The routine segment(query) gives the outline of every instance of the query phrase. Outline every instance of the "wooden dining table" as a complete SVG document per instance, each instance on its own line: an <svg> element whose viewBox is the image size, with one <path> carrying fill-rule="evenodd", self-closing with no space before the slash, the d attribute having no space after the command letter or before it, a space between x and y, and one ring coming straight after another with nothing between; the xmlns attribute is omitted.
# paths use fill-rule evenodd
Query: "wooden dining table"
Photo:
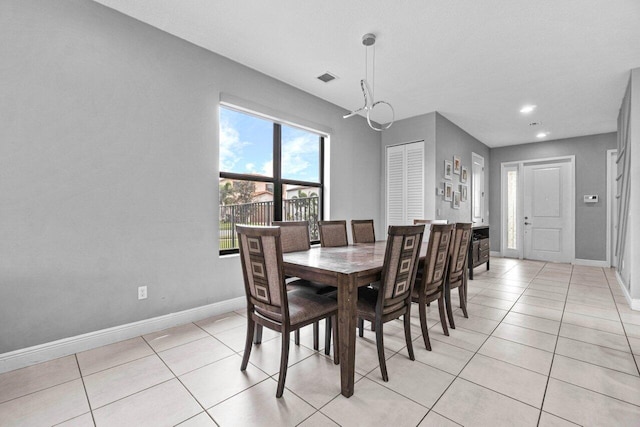
<svg viewBox="0 0 640 427"><path fill-rule="evenodd" d="M338 314L339 350L341 380L341 393L346 397L352 396L354 392L355 358L357 315L356 305L358 296L358 288L380 280L383 266L386 247L386 241L379 241L374 243L362 244L357 244L341 247L314 247L307 251L291 252L283 255L285 275L296 277L337 287ZM420 257L425 258L427 249L427 243L423 241Z"/></svg>

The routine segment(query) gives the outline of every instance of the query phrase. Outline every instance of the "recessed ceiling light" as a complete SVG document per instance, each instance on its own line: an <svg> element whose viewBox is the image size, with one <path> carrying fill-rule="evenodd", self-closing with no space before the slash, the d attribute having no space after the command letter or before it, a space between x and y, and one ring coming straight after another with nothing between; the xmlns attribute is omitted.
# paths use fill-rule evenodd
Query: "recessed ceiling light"
<svg viewBox="0 0 640 427"><path fill-rule="evenodd" d="M526 114L530 113L535 110L536 106L534 105L526 105L522 107L520 111L521 113Z"/></svg>
<svg viewBox="0 0 640 427"><path fill-rule="evenodd" d="M541 132L536 135L538 139L539 138L544 138L549 134L545 132Z"/></svg>

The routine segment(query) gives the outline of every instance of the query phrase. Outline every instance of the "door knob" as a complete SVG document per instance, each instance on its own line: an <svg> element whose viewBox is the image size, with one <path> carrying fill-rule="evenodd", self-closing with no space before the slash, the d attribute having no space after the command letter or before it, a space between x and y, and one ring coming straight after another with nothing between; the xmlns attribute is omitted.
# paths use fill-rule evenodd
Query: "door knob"
<svg viewBox="0 0 640 427"><path fill-rule="evenodd" d="M531 225L531 223L527 222L525 222L524 225Z"/></svg>

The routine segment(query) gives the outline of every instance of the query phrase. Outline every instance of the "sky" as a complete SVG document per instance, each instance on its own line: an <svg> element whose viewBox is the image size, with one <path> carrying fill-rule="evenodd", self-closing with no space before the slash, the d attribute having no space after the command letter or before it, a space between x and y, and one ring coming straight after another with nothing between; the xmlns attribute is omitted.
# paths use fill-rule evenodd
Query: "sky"
<svg viewBox="0 0 640 427"><path fill-rule="evenodd" d="M220 108L220 171L247 174L257 174L273 178L273 122L224 108ZM282 177L286 179L313 182L319 182L319 135L304 130L282 125Z"/></svg>

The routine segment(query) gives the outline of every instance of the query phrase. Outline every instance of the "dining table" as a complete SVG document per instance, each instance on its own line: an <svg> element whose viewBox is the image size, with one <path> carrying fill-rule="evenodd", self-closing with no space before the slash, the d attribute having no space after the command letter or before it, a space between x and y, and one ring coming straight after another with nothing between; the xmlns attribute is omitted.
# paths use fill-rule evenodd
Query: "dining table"
<svg viewBox="0 0 640 427"><path fill-rule="evenodd" d="M380 280L384 262L386 246L386 241L378 241L374 243L367 243L338 247L313 247L308 250L283 254L284 273L288 276L294 276L299 278L332 286L337 288L337 294L338 312L337 317L339 340L339 349L341 388L341 394L346 397L352 396L354 392L355 360L358 288L365 286ZM423 260L426 255L428 237L424 237L420 256Z"/></svg>

